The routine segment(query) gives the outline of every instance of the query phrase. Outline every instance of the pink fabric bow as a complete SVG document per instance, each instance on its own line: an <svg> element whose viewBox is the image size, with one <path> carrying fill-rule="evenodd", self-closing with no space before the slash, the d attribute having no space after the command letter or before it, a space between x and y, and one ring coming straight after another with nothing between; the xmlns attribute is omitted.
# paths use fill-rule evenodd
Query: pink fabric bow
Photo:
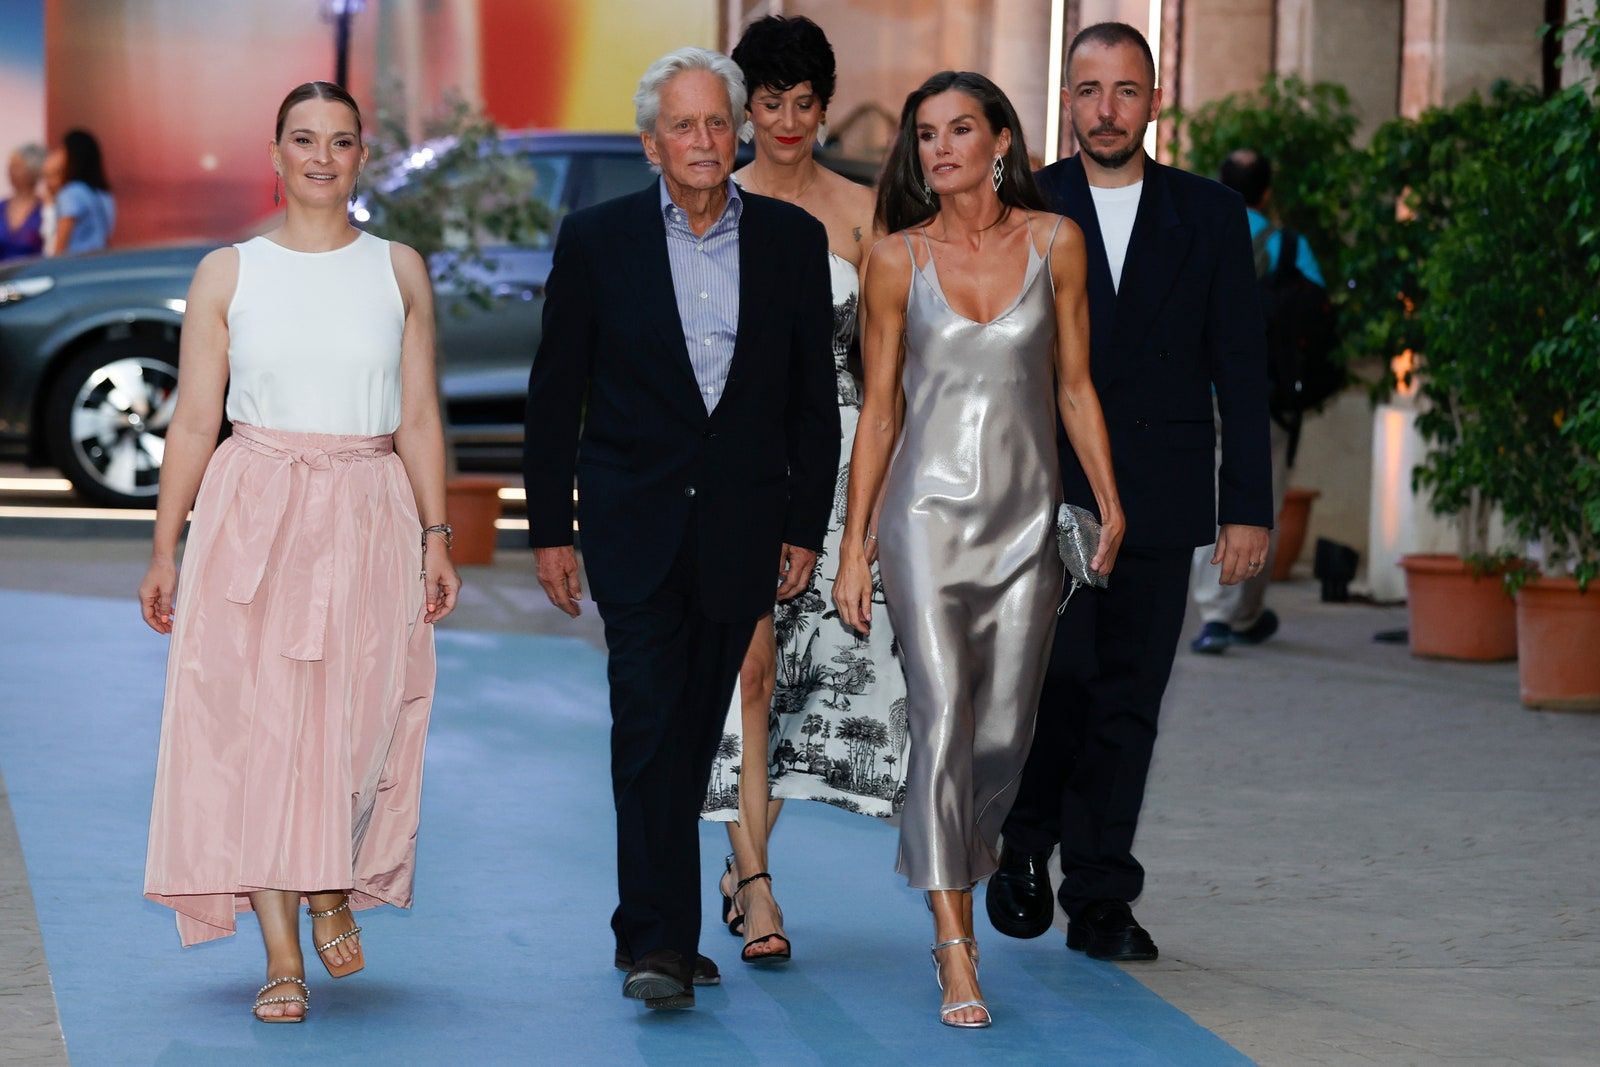
<svg viewBox="0 0 1600 1067"><path fill-rule="evenodd" d="M304 593L285 599L289 617L268 625L279 635L282 657L306 661L322 660L333 574L340 552L335 533L335 458L344 461L376 458L393 453L393 436L372 437L291 433L235 423L232 437L238 444L277 461L255 498L239 514L247 519L232 532L240 548L240 565L232 572L224 596L233 603L250 604L258 592L275 547L279 548L280 579ZM284 520L298 481L300 503L298 520L284 529ZM289 572L298 567L303 573L296 578Z"/></svg>

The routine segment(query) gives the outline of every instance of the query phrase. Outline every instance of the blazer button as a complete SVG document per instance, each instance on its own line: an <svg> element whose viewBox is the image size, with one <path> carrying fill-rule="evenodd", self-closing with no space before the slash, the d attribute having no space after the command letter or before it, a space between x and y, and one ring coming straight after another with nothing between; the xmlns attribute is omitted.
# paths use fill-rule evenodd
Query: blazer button
<svg viewBox="0 0 1600 1067"><path fill-rule="evenodd" d="M713 440L717 439L718 435L716 432L710 431L705 431L703 434L703 439L708 440Z"/></svg>
<svg viewBox="0 0 1600 1067"><path fill-rule="evenodd" d="M1163 349L1158 352L1158 358L1161 360L1167 360L1170 356L1170 351L1166 349Z"/></svg>
<svg viewBox="0 0 1600 1067"><path fill-rule="evenodd" d="M1135 426L1140 429L1147 429L1149 425L1148 420L1143 418L1135 419Z"/></svg>
<svg viewBox="0 0 1600 1067"><path fill-rule="evenodd" d="M683 492L686 497L694 497L696 494L696 488L692 485L685 488Z"/></svg>

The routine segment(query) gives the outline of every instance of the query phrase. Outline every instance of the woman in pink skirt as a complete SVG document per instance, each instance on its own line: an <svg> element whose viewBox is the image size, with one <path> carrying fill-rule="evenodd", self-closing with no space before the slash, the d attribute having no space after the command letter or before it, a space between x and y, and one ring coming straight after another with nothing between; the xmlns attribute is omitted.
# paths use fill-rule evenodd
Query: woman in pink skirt
<svg viewBox="0 0 1600 1067"><path fill-rule="evenodd" d="M434 367L432 294L426 264L415 251L351 228L345 211L367 157L356 101L332 83L311 82L292 90L279 109L271 158L287 213L280 229L205 257L190 287L180 353L181 387L168 432L152 561L139 593L144 619L171 642L144 895L175 910L184 946L233 934L236 911L255 910L265 942L268 976L252 1010L264 1022L300 1022L310 1007L296 913L306 900L313 945L333 978L359 971L365 960L351 908L411 904L423 750L436 673L431 625L452 612L460 582L446 552L443 437ZM194 508L180 589L174 556L190 506ZM224 412L233 435L216 445Z"/></svg>

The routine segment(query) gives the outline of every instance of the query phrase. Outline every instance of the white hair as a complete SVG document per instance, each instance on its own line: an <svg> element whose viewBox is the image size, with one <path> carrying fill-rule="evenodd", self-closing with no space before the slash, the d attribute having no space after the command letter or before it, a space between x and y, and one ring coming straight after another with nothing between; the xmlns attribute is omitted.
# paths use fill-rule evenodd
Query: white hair
<svg viewBox="0 0 1600 1067"><path fill-rule="evenodd" d="M42 171L47 152L41 145L34 143L28 143L17 148L14 154L37 180Z"/></svg>
<svg viewBox="0 0 1600 1067"><path fill-rule="evenodd" d="M634 96L636 127L640 133L654 133L661 105L661 92L667 84L680 73L693 70L703 70L716 74L725 83L730 103L730 121L737 122L745 107L747 93L742 72L734 61L722 53L696 47L685 47L662 56L650 65L641 78Z"/></svg>

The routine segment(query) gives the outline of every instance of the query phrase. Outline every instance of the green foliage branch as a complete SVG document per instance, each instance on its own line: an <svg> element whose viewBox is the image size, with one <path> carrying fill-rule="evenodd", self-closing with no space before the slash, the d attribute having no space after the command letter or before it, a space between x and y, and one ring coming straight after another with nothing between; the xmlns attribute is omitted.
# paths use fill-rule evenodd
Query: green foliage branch
<svg viewBox="0 0 1600 1067"><path fill-rule="evenodd" d="M425 122L421 141L412 138L403 114L393 109L380 110L368 171L376 176L362 195L371 217L365 228L382 237L410 245L424 257L451 313L461 314L490 307L494 296L484 280L495 267L494 248L512 245L540 246L548 241L556 220L536 189L536 173L524 157L504 146L498 125L461 99L450 99L443 113Z"/></svg>
<svg viewBox="0 0 1600 1067"><path fill-rule="evenodd" d="M1533 90L1497 87L1489 102L1494 118L1435 184L1451 213L1416 272L1419 299L1413 316L1423 350L1425 405L1418 424L1431 449L1414 476L1442 515L1497 504L1516 535L1541 546L1545 573L1574 575L1583 588L1600 573L1600 114L1593 80L1543 98ZM1567 27L1591 62L1600 58L1600 37L1591 19ZM1524 582L1531 572L1519 568L1511 580Z"/></svg>

